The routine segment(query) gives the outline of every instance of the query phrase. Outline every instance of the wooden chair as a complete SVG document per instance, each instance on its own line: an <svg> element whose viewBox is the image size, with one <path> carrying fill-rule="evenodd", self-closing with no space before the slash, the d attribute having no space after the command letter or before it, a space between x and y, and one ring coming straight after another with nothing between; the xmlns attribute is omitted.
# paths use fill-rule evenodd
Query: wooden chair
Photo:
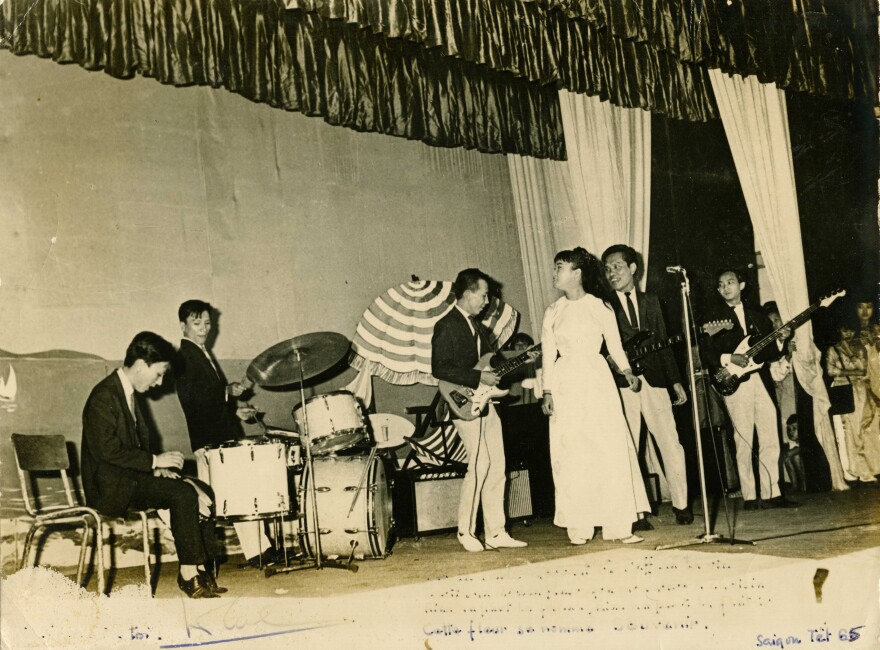
<svg viewBox="0 0 880 650"><path fill-rule="evenodd" d="M92 544L92 538L96 547L98 582L99 594L105 592L103 541L103 523L106 518L92 508L80 503L72 487L69 472L69 459L66 439L61 435L28 435L13 433L11 437L25 508L30 524L26 537L20 567L24 568L29 560L30 549L37 532L44 529L69 527L73 524L82 524L83 529L77 571L77 584L81 585L85 562L86 551ZM36 478L33 473L60 476L64 488L66 504L41 506L31 494L31 480ZM137 516L141 519L143 543L145 581L152 597L151 572L149 562L149 538L148 517L154 510L130 511L125 518Z"/></svg>

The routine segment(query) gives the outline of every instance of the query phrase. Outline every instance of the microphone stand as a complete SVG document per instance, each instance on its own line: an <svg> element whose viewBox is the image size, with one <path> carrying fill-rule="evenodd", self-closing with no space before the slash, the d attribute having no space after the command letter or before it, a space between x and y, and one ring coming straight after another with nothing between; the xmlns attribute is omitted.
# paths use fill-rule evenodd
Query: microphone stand
<svg viewBox="0 0 880 650"><path fill-rule="evenodd" d="M695 539L680 543L656 546L656 550L661 550L693 546L698 544L723 543L732 545L741 544L754 545L756 542L725 537L711 532L705 476L704 459L702 449L700 422L697 401L692 331L696 332L695 326L692 319L692 308L690 300L690 289L689 280L685 269L681 267L668 267L666 271L679 273L681 277L681 295L688 360L688 372L691 395L691 408L696 441L701 495L705 529L703 534Z"/></svg>
<svg viewBox="0 0 880 650"><path fill-rule="evenodd" d="M359 566L352 564L354 550L354 546L347 562L336 559L327 559L322 557L321 530L319 524L316 490L316 479L310 441L308 414L305 401L303 367L300 349L294 349L299 369L300 378L299 385L301 402L303 413L303 425L302 442L306 457L306 471L308 472L309 480L305 496L308 502L303 504L304 514L310 503L313 512L315 543L314 549L315 553L315 558L301 560L297 566L286 566L282 568L275 568L269 567L264 570L266 578L281 573L287 573L307 568L314 568L319 570L325 568L333 568L344 569L357 573Z"/></svg>

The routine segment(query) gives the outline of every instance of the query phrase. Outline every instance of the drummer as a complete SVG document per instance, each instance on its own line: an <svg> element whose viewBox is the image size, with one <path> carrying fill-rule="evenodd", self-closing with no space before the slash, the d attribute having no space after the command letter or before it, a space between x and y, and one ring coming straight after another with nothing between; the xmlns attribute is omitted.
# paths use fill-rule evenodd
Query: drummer
<svg viewBox="0 0 880 650"><path fill-rule="evenodd" d="M186 419L191 445L197 460L198 479L210 483L205 447L219 444L244 437L239 420L245 421L255 416L256 410L248 406L237 406L236 401L247 389L239 382L227 383L220 367L207 347L212 325L212 305L200 300L187 300L179 306L178 315L183 336L178 352L179 366L176 377L177 394ZM264 530L264 522L241 522L234 525L243 553L249 565L256 567L281 561L280 553L274 550Z"/></svg>

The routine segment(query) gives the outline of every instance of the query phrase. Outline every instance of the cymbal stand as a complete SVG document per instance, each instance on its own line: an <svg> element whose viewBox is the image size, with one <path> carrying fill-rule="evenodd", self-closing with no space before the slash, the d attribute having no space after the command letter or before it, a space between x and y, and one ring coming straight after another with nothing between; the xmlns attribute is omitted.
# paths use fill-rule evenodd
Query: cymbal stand
<svg viewBox="0 0 880 650"><path fill-rule="evenodd" d="M702 449L700 420L698 411L692 331L695 338L696 327L693 322L689 280L685 269L681 268L677 271L681 278L681 295L688 360L688 374L691 397L690 401L696 442L702 504L705 529L704 534L695 539L680 543L656 546L656 550L660 550L685 547L699 544L724 543L732 545L743 544L754 545L756 542L725 537L711 532L705 476L704 458Z"/></svg>
<svg viewBox="0 0 880 650"><path fill-rule="evenodd" d="M306 456L305 461L308 474L310 478L307 488L307 499L311 506L314 515L315 555L313 566L306 558L297 566L286 566L282 568L267 568L265 572L266 577L279 573L286 573L313 567L319 570L323 568L336 568L357 572L358 566L352 565L350 559L347 563L339 560L326 559L322 557L321 532L319 521L316 493L316 479L310 441L310 435L308 417L308 411L305 407L304 380L302 358L299 349L294 349L299 369L299 384L300 396L303 413L303 431L301 437Z"/></svg>

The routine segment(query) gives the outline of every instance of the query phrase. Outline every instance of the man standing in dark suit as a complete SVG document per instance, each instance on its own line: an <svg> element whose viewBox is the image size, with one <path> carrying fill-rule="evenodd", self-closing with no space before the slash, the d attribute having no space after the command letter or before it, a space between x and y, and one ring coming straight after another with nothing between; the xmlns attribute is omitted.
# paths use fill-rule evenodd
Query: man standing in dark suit
<svg viewBox="0 0 880 650"><path fill-rule="evenodd" d="M797 507L797 503L788 500L781 495L779 483L780 444L777 411L772 397L774 390L768 362L779 358L783 352L775 345L768 345L754 357L753 362L763 365L761 370L746 375L733 394L723 397L735 431L736 459L745 510L756 510L760 508ZM711 368L717 368L727 364L743 368L749 365L749 358L735 351L745 336L755 336L756 340L774 331L768 317L761 311L745 305L742 300L742 293L746 285L738 270L724 269L716 274L716 288L724 302L711 317L717 320L732 320L733 328L710 336L702 349ZM752 462L755 431L757 431L760 502L757 495ZM787 332L780 338L788 338L791 332Z"/></svg>
<svg viewBox="0 0 880 650"><path fill-rule="evenodd" d="M643 385L640 391L620 390L626 417L637 449L642 416L659 449L677 524L686 525L693 522L689 501L684 449L680 443L672 408L685 403L687 399L674 358L668 347L647 355L639 361L643 369ZM647 331L652 334L643 344L662 342L668 337L659 301L656 296L638 291L635 286L637 259L636 251L627 245L618 244L610 247L604 252L602 258L607 277L617 298L613 305L622 341L626 342L640 331ZM670 399L669 390L675 395L675 402Z"/></svg>
<svg viewBox="0 0 880 650"><path fill-rule="evenodd" d="M212 560L213 520L200 522L198 493L194 487L180 478L177 472L183 465L183 454L177 450L154 454L150 451L150 432L140 409L138 395L160 384L174 356L173 346L153 332L141 332L135 336L127 349L123 367L113 372L93 389L84 407L81 449L82 463L82 481L87 503L105 516L119 517L129 509L139 510L153 508L170 509L170 524L180 564L178 586L191 598L214 597L223 592L205 567Z"/></svg>
<svg viewBox="0 0 880 650"><path fill-rule="evenodd" d="M475 537L476 515L482 503L486 547L495 549L526 547L527 543L511 538L505 528L504 496L506 476L504 448L500 420L493 405L488 404L484 415L468 421L456 419L454 423L468 454L468 470L462 483L458 515L458 540L468 552L484 551L484 545ZM452 309L435 324L432 339L432 373L435 378L475 389L482 384L496 386L500 378L493 373L475 369L481 355L493 351L487 336L477 318L488 303L488 277L477 269L466 269L459 273L453 285L456 302Z"/></svg>
<svg viewBox="0 0 880 650"><path fill-rule="evenodd" d="M187 424L192 449L196 458L198 479L210 484L210 475L204 448L243 438L240 422L254 416L255 410L250 407L236 407L234 399L241 396L247 388L239 382L227 383L218 364L206 346L212 327L212 305L200 300L187 300L177 310L183 336L178 352L179 361L176 378L176 390ZM263 521L234 523L234 527L244 555L251 566L258 567L279 560L263 530ZM258 477L245 477L249 480L259 480Z"/></svg>

